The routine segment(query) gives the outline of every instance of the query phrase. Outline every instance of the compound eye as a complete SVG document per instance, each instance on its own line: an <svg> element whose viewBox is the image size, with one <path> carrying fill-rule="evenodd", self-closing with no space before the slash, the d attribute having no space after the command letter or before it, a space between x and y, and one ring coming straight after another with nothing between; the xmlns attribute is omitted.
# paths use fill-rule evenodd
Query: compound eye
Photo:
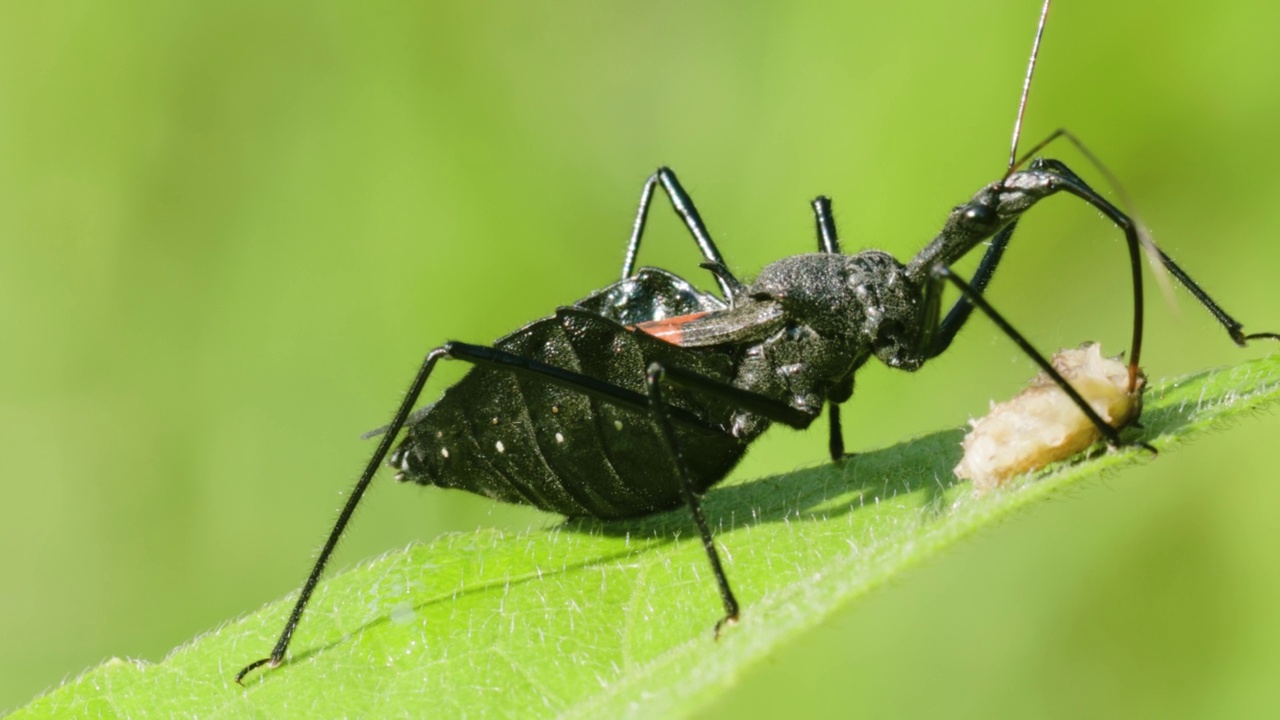
<svg viewBox="0 0 1280 720"><path fill-rule="evenodd" d="M967 222L980 227L987 227L993 225L997 220L997 213L991 208L985 205L971 205L964 208L964 217Z"/></svg>

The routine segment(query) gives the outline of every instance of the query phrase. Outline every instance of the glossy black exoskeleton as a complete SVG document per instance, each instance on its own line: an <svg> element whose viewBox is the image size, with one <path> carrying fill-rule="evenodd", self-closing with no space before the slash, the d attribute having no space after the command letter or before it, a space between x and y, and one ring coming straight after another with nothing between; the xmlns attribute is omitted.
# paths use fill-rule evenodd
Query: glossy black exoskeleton
<svg viewBox="0 0 1280 720"><path fill-rule="evenodd" d="M1081 199L1115 223L1127 241L1134 294L1134 332L1129 354L1131 389L1140 360L1143 317L1141 255L1145 248L1213 314L1238 345L1259 337L1280 339L1275 333L1248 334L1162 251L1141 235L1135 223L1059 161L1036 158L1023 171L1015 150L1005 177L982 188L969 201L953 209L939 234L906 264L879 250L841 255L829 200L814 200L819 252L787 257L766 266L749 286L739 281L727 267L690 198L669 169L659 169L644 186L620 281L483 347L453 341L429 352L390 424L375 433L383 436L317 559L271 656L243 668L236 681L255 667L282 662L295 628L340 536L384 457L397 469L397 480L461 489L570 516L617 518L641 516L683 505L690 509L714 573L727 621L735 619L739 610L701 509L700 495L725 477L753 441L775 422L804 429L828 409L832 460L844 458L838 407L852 395L855 372L873 356L890 367L911 371L946 350L977 306L1063 388L1112 445L1122 444L1118 431L1105 423L1046 360L989 305L982 295L1022 214L1040 200L1063 191ZM663 188L700 249L723 297L706 292L665 270L634 267L655 188ZM461 360L476 366L432 405L412 411L426 381L441 358ZM980 243L991 240L970 283L948 268ZM942 290L950 281L962 296L943 316ZM1035 148L1035 153L1056 137L1074 138L1060 130ZM394 453L390 450L402 428L407 432Z"/></svg>

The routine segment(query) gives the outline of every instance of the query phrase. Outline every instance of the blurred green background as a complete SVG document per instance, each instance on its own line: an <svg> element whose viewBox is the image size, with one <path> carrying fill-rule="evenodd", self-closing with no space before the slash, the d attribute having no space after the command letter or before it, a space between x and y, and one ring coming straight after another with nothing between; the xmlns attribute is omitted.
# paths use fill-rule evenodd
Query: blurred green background
<svg viewBox="0 0 1280 720"><path fill-rule="evenodd" d="M814 247L808 199L832 194L847 250L878 246L906 259L934 235L949 209L1002 172L1038 0L915 3L326 3L5 3L0 9L0 705L6 709L112 655L158 660L174 645L296 588L370 445L357 436L387 419L423 353L447 338L485 342L615 279L641 182L661 162L678 170L735 270L749 276L772 259ZM959 715L1252 715L1280 702L1280 575L1274 416L1262 416L1009 522L894 583L755 670L709 715L742 718L808 711ZM1062 125L1077 131L1122 179L1162 245L1252 330L1279 330L1280 146L1280 6L1269 3L1059 1L1052 14L1025 128L1029 142ZM1120 351L1129 333L1125 256L1118 234L1083 204L1058 198L1029 214L989 297L1046 350L1094 338ZM979 317L946 355L913 376L868 366L845 418L850 449L877 447L963 422L1029 378L1032 366ZM337 566L449 530L549 525L554 518L452 493L378 483L338 555ZM1146 368L1154 378L1258 356L1276 347L1237 349L1184 292L1172 308L1151 288ZM824 461L826 434L774 431L733 476L744 479ZM659 207L641 260L703 278L691 244L666 207ZM1089 179L1099 175L1069 146L1054 152ZM251 658L230 657L209 673L227 673Z"/></svg>

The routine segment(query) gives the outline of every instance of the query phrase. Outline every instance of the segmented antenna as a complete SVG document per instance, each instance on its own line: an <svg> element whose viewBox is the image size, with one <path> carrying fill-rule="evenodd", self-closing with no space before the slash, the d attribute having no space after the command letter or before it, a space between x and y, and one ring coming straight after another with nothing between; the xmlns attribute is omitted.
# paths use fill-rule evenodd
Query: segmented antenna
<svg viewBox="0 0 1280 720"><path fill-rule="evenodd" d="M1045 0L1042 9L1025 77L1015 122L1012 139L1012 145L1006 177L1013 173L1018 164L1018 148L1025 109L1042 38L1050 6L1052 0Z"/></svg>

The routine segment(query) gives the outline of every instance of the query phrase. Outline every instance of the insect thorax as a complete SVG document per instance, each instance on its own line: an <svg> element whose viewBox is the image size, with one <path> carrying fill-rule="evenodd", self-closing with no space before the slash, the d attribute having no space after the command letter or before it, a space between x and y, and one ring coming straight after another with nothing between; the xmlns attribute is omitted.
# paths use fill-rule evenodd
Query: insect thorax
<svg viewBox="0 0 1280 720"><path fill-rule="evenodd" d="M755 390L774 395L783 387L795 406L817 413L833 387L846 380L873 354L891 366L914 370L919 364L911 329L920 326L921 289L906 276L903 265L885 252L868 251L855 255L818 253L787 257L766 267L750 288L750 296L757 301L776 301L784 307L786 322L782 330L764 342L744 363L743 375L750 377Z"/></svg>

